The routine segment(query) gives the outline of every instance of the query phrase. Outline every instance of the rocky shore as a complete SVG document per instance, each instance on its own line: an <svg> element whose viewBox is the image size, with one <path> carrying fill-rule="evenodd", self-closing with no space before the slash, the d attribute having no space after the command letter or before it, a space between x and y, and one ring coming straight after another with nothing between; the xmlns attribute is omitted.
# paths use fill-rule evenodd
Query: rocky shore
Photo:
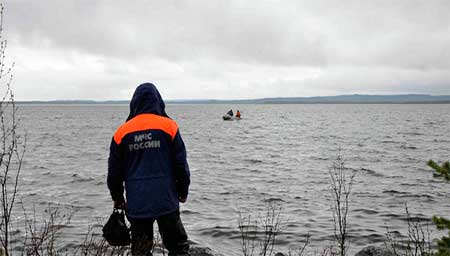
<svg viewBox="0 0 450 256"><path fill-rule="evenodd" d="M355 256L394 256L394 254L386 248L385 247L367 246L357 253L356 252ZM190 251L190 255L193 256L223 256L225 255L218 254L213 252L210 248L195 246L191 246ZM279 252L274 255L277 256L287 256L289 255L285 254Z"/></svg>
<svg viewBox="0 0 450 256"><path fill-rule="evenodd" d="M224 256L213 252L210 248L203 247L191 246L189 252L191 256Z"/></svg>

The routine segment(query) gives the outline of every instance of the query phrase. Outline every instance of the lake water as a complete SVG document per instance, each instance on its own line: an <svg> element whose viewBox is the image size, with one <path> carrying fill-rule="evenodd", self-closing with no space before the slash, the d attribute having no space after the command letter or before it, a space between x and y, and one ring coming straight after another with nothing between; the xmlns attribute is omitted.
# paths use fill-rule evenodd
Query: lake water
<svg viewBox="0 0 450 256"><path fill-rule="evenodd" d="M408 203L409 211L427 219L436 214L450 217L450 185L433 177L425 162L430 159L441 161L450 160L450 105L183 105L169 105L166 112L178 123L187 148L192 182L188 202L182 206L182 217L190 239L225 255L240 255L240 241L238 227L238 212L257 214L264 212L267 202L277 202L283 206L282 217L284 223L277 250L300 246L306 234L311 234L311 251L319 250L332 242L333 227L328 173L340 147L345 157L347 166L357 171L350 203L349 224L352 237L350 250L352 254L366 245L383 243L387 225L402 232L406 230L404 203ZM83 241L88 225L97 223L111 213L112 205L106 185L107 161L110 140L115 130L128 116L128 105L20 105L21 127L27 131L27 150L20 182L20 198L29 209L33 203L39 211L49 204L58 204L62 207L74 206L77 210L63 237L68 245ZM243 119L239 121L223 121L221 116L231 108L241 110Z"/></svg>

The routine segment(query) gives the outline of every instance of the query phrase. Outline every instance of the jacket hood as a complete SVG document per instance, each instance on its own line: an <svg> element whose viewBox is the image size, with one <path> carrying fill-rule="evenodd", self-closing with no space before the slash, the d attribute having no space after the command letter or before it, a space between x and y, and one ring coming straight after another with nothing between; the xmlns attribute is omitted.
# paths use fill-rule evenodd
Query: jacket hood
<svg viewBox="0 0 450 256"><path fill-rule="evenodd" d="M131 119L140 114L147 113L155 114L161 116L168 117L165 111L165 104L159 92L154 84L150 83L145 83L138 86L135 91L130 104L130 113L126 121L132 120Z"/></svg>

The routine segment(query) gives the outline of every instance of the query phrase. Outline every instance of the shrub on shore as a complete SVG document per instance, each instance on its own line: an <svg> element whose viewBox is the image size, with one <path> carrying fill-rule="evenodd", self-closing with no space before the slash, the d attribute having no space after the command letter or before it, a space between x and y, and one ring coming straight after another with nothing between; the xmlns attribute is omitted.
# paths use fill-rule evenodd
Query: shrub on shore
<svg viewBox="0 0 450 256"><path fill-rule="evenodd" d="M448 235L442 237L437 241L437 245L438 251L436 252L436 256L450 256L450 220L442 217L437 216L433 216L432 220L436 226L438 230L448 230ZM433 177L442 178L449 183L450 180L450 163L448 160L441 165L430 159L427 164L434 170Z"/></svg>

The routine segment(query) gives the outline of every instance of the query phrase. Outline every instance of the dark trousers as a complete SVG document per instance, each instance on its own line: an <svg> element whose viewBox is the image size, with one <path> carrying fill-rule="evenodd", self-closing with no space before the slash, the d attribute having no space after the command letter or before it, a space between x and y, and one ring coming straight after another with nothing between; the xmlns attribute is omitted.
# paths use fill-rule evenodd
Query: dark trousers
<svg viewBox="0 0 450 256"><path fill-rule="evenodd" d="M134 218L127 218L131 224L131 250L133 256L152 256L153 240L153 224L156 219L163 244L169 252L169 256L175 255L184 256L188 256L189 245L187 239L187 235L181 221L179 212L178 210L172 213L155 218L138 219Z"/></svg>

